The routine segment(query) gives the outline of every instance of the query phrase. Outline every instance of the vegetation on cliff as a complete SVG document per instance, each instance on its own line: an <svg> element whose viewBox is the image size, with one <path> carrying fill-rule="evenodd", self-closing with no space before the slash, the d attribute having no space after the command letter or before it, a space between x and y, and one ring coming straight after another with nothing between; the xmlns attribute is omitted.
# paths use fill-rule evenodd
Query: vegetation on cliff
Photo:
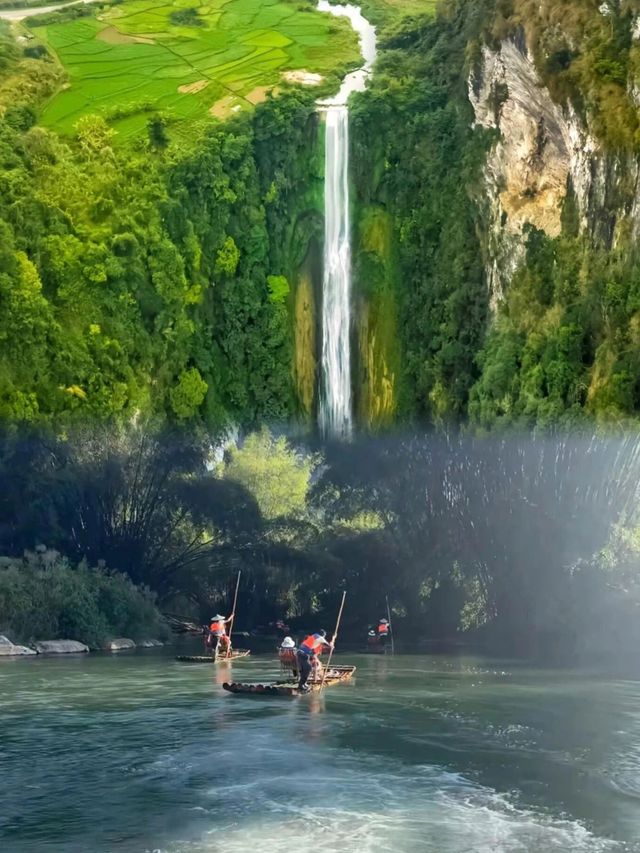
<svg viewBox="0 0 640 853"><path fill-rule="evenodd" d="M68 143L35 124L36 114L29 102L7 106L0 120L0 418L16 423L48 421L60 429L75 421L118 419L153 413L173 421L201 421L216 429L231 421L244 423L287 417L293 409L292 332L285 306L292 222L288 221L306 164L311 175L315 124L311 95L291 92L223 125L212 122L195 143L165 147L160 130L150 125L149 141L142 151L114 146L112 129L101 118L89 115L78 124L76 141ZM13 42L5 38L6 81L22 65Z"/></svg>
<svg viewBox="0 0 640 853"><path fill-rule="evenodd" d="M381 27L380 54L370 89L352 101L352 159L354 190L354 269L356 296L355 397L358 422L373 429L408 420L440 424L470 420L483 429L521 425L546 427L593 417L610 423L635 418L640 408L640 313L636 284L640 271L633 222L637 137L634 87L638 62L634 5L574 0L569 4L515 0L453 0L419 15L413 6L373 0L367 10ZM142 414L219 431L232 422L245 425L312 417L317 373L318 270L321 236L321 155L312 92L289 91L223 123L207 119L186 139L161 114L151 118L138 147L117 144L114 116L83 115L67 140L40 126L41 109L62 84L65 73L38 40L17 43L0 24L0 419L14 423L49 423L61 431L80 421L128 420ZM531 47L540 79L557 103L573 110L602 147L609 178L600 207L585 228L571 186L567 190L560 237L527 228L525 260L490 309L487 274L494 259L483 176L495 133L475 127L466 84L486 45L495 48L506 38ZM71 15L83 26L86 9L41 21L44 42ZM495 91L497 112L510 93Z"/></svg>
<svg viewBox="0 0 640 853"><path fill-rule="evenodd" d="M392 412L436 424L465 420L484 429L523 426L551 427L593 418L609 424L635 419L640 411L640 314L636 289L640 271L636 232L637 112L635 101L638 47L634 4L576 0L570 3L529 3L524 0L457 0L441 4L437 18L407 18L383 30L380 57L371 89L357 99L353 112L355 175L361 221L366 223L377 208L393 222L393 238L382 258L389 266L381 277L372 272L365 239L355 245L361 270L356 284L374 310L382 292L387 306L373 323L366 314L368 342L377 345L377 364L395 363ZM496 132L476 129L467 89L469 74L481 66L482 45L495 49L507 38L532 51L540 81L559 105L572 111L602 149L602 186L595 187L587 225L577 208L573 188L568 185L562 215L562 234L556 238L528 226L519 240L527 246L523 261L490 308L488 273L496 262L486 210L499 200L487 197L485 177ZM375 422L376 393L372 393L360 419ZM493 91L494 109L499 112L510 93ZM397 336L386 333L397 316ZM539 145L546 145L542 115Z"/></svg>
<svg viewBox="0 0 640 853"><path fill-rule="evenodd" d="M534 3L499 3L488 40L524 37L535 61L540 80L582 134L584 148L598 146L591 160L583 167L589 193L579 199L569 176L563 205L561 234L552 236L526 225L520 241L527 245L523 262L510 278L477 361L481 376L471 392L469 411L472 420L487 429L514 425L546 427L594 418L601 423L623 423L637 418L640 408L640 304L638 294L640 270L637 235L638 114L636 101L639 48L637 38L637 3L602 3L580 0L559 5L550 2ZM540 116L540 145L545 146L544 116Z"/></svg>
<svg viewBox="0 0 640 853"><path fill-rule="evenodd" d="M565 236L552 240L542 233L533 231L528 237L526 263L514 277L478 360L483 372L471 395L470 412L472 419L485 428L518 424L548 427L559 424L574 425L594 416L605 423L623 423L637 417L640 407L640 258L636 248L626 241L614 250L591 246L585 238Z"/></svg>
<svg viewBox="0 0 640 853"><path fill-rule="evenodd" d="M353 110L355 179L358 197L364 205L387 209L393 224L393 240L398 256L393 286L398 317L398 334L389 345L400 352L388 357L400 366L394 389L401 415L439 423L465 417L470 388L479 373L475 359L485 332L488 303L474 191L478 189L485 145L482 132L472 130L473 114L466 97L465 50L476 23L465 4L453 4L459 7L436 19L407 19L385 33L376 72L371 89L358 98ZM381 314L381 324L389 319L390 311Z"/></svg>

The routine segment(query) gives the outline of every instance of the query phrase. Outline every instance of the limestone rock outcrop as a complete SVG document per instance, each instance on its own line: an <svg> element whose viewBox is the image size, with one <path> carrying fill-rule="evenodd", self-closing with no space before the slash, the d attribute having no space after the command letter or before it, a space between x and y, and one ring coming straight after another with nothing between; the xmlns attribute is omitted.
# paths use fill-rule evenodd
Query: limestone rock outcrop
<svg viewBox="0 0 640 853"><path fill-rule="evenodd" d="M106 651L117 651L133 649L136 647L136 643L132 639L126 638L116 638L107 642L104 647Z"/></svg>
<svg viewBox="0 0 640 853"><path fill-rule="evenodd" d="M72 640L50 640L48 641L39 641L34 644L36 651L40 654L60 654L83 653L89 652L88 646L80 642Z"/></svg>
<svg viewBox="0 0 640 853"><path fill-rule="evenodd" d="M26 646L14 644L10 639L3 635L0 635L0 657L15 656L29 656L38 654L35 650Z"/></svg>

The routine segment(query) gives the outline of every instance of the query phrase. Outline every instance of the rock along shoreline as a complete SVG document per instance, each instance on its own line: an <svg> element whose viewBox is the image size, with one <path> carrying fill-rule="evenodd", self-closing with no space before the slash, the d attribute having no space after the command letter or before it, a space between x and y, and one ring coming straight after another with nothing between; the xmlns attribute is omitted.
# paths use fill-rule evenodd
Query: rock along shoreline
<svg viewBox="0 0 640 853"><path fill-rule="evenodd" d="M0 658L8 658L70 654L84 654L92 651L87 645L78 641L65 639L57 640L48 640L38 641L29 646L25 645L15 644L5 635L0 635ZM116 638L106 642L102 648L96 651L116 652L141 648L154 648L161 647L166 644L156 639L147 639L136 642L128 638Z"/></svg>

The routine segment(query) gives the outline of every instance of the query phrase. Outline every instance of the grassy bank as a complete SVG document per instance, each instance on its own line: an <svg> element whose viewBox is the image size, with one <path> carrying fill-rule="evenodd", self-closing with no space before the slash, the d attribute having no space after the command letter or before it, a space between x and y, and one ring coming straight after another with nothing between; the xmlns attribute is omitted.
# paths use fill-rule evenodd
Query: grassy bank
<svg viewBox="0 0 640 853"><path fill-rule="evenodd" d="M80 15L63 12L29 20L29 28L55 55L64 68L69 82L47 105L41 117L43 125L69 135L83 115L98 114L107 120L121 142L143 134L150 116L160 114L186 136L210 117L222 120L262 102L274 89L317 75L317 81L336 81L349 66L356 65L359 57L356 38L347 21L316 12L312 4L277 0L262 3L255 0L215 0L211 3L192 0L177 5L149 5L141 0L127 0L116 5L83 9Z"/></svg>

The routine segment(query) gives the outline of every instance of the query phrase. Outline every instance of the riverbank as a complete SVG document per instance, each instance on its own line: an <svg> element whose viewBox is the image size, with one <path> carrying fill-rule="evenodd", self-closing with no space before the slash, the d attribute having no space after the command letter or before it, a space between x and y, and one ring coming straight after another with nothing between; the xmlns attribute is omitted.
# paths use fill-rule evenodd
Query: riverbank
<svg viewBox="0 0 640 853"><path fill-rule="evenodd" d="M11 658L35 656L73 655L84 654L97 651L108 652L115 652L132 650L138 648L159 648L169 644L156 639L147 639L136 642L129 638L116 638L106 641L101 649L91 649L85 644L75 640L64 639L39 641L26 645L14 643L5 635L0 635L0 658Z"/></svg>
<svg viewBox="0 0 640 853"><path fill-rule="evenodd" d="M0 642L0 656L44 654L86 653L91 649L120 650L133 647L137 644L161 643L171 638L169 627L156 605L156 597L147 587L134 584L127 575L101 567L91 568L83 562L74 566L54 550L42 546L20 558L0 557L0 633L6 642Z"/></svg>

